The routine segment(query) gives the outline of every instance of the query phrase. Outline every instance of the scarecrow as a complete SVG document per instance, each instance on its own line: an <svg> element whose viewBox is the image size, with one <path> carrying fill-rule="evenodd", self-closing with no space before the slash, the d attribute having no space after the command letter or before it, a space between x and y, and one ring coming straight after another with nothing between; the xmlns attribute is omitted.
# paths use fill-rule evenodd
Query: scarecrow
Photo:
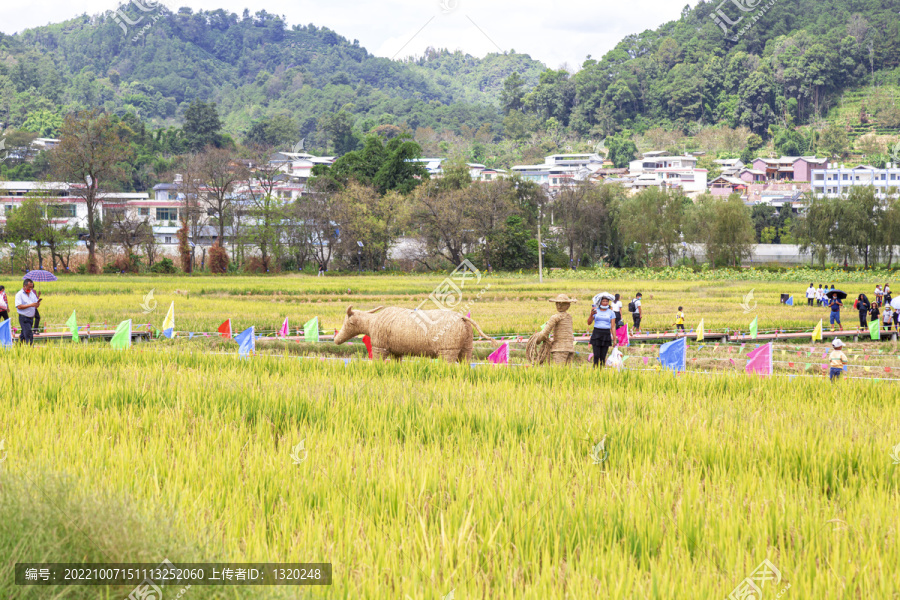
<svg viewBox="0 0 900 600"><path fill-rule="evenodd" d="M571 304L577 302L575 298L570 298L565 294L561 294L548 301L555 303L557 311L546 323L540 331L531 336L526 345L526 356L531 364L546 364L552 356L553 364L572 364L575 359L575 349L573 320L568 311Z"/></svg>

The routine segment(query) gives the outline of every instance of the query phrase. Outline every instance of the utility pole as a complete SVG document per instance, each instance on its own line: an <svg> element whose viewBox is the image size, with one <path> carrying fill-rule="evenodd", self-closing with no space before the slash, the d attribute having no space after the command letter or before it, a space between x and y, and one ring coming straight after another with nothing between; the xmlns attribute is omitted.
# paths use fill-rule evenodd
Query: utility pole
<svg viewBox="0 0 900 600"><path fill-rule="evenodd" d="M538 202L538 233L537 237L539 248L539 283L542 283L542 262L543 246L541 238L541 206Z"/></svg>
<svg viewBox="0 0 900 600"><path fill-rule="evenodd" d="M357 241L358 247L358 273L361 274L361 250L364 246L363 242L359 241Z"/></svg>

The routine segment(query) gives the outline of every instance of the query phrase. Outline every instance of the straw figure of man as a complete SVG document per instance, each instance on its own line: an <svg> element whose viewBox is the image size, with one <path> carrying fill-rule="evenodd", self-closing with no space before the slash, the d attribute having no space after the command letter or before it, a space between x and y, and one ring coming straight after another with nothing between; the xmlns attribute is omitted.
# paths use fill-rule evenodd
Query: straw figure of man
<svg viewBox="0 0 900 600"><path fill-rule="evenodd" d="M540 364L547 363L552 358L553 363L558 365L575 363L575 347L573 319L568 311L572 303L578 300L569 297L565 294L560 294L548 301L556 304L557 313L550 317L540 332L535 333L529 340L526 346L526 356L532 364Z"/></svg>

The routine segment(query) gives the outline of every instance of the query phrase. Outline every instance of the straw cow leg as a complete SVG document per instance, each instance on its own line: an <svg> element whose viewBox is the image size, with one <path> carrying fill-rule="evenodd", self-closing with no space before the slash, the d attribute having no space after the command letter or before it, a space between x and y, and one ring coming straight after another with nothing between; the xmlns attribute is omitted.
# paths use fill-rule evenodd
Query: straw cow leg
<svg viewBox="0 0 900 600"><path fill-rule="evenodd" d="M381 360L382 362L386 361L390 357L394 356L386 349L381 348L373 347L373 360Z"/></svg>

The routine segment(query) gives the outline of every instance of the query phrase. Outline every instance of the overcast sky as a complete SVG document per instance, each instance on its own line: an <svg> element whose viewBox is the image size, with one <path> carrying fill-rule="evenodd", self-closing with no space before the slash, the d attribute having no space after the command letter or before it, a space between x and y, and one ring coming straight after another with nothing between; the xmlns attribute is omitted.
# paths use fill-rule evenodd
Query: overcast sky
<svg viewBox="0 0 900 600"><path fill-rule="evenodd" d="M327 0L314 2L307 0L184 0L159 0L170 7L189 6L195 10L223 8L240 15L246 6L253 13L261 9L285 16L289 25L313 23L318 26L327 26L350 40L356 39L373 54L390 58L421 54L429 46L456 49L478 56L497 51L515 49L556 68L564 64L576 71L588 54L598 59L626 35L654 28L679 16L684 4L673 0L594 1L586 0L494 0L490 2L475 0ZM113 9L121 3L116 0L1 0L0 5L0 30L7 34L84 14L94 14Z"/></svg>

